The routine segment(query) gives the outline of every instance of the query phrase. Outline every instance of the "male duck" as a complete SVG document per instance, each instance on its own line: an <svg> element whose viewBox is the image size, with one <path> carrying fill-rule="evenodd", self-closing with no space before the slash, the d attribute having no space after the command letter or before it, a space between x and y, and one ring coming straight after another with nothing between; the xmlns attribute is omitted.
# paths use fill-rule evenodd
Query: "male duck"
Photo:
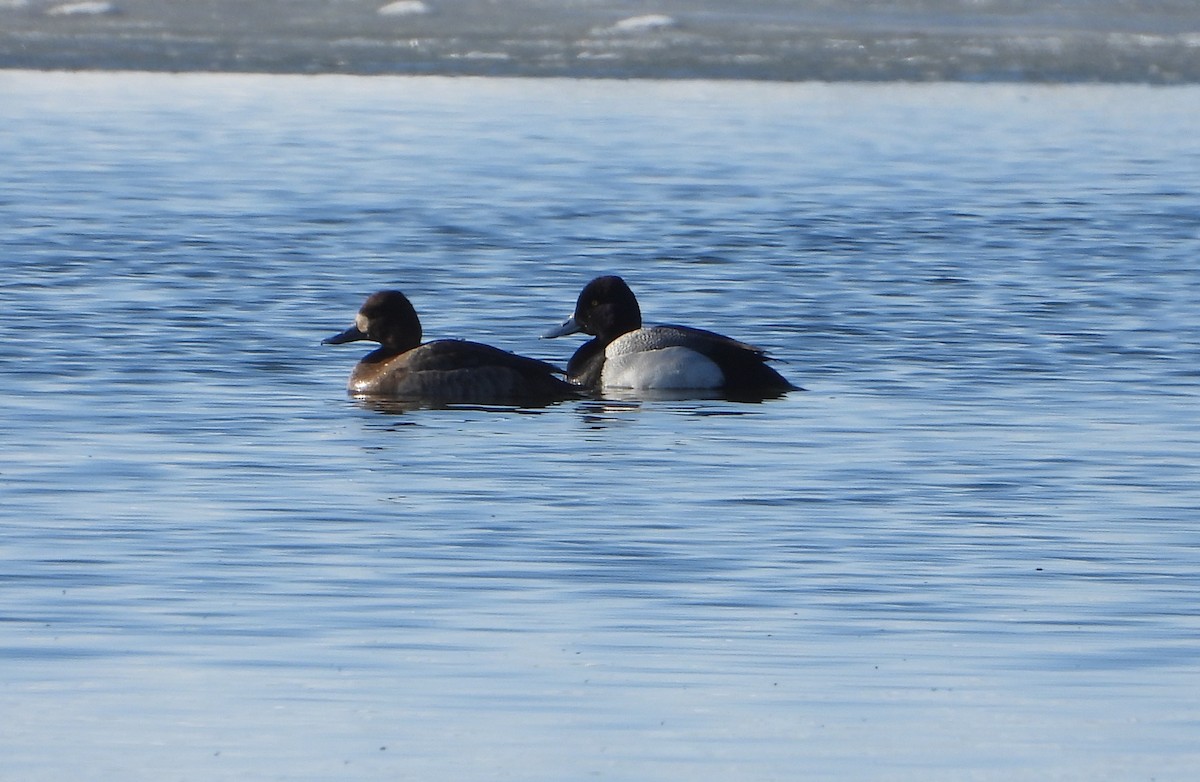
<svg viewBox="0 0 1200 782"><path fill-rule="evenodd" d="M339 344L362 340L376 341L382 346L366 356L355 366L348 383L348 391L355 396L379 397L434 403L540 405L579 396L578 388L555 376L562 371L549 364L479 343L447 338L421 344L422 330L417 314L407 297L398 290L383 290L369 296L358 312L354 325L341 333L323 340L323 344Z"/></svg>
<svg viewBox="0 0 1200 782"><path fill-rule="evenodd" d="M736 398L768 398L799 389L766 364L769 358L763 350L712 332L689 327L668 325L643 327L640 308L634 294L622 278L615 276L602 276L591 281L580 293L573 316L560 327L545 334L544 339L582 332L595 337L578 349L568 363L567 374L571 381L590 389L628 389L658 391L704 390L717 391Z"/></svg>

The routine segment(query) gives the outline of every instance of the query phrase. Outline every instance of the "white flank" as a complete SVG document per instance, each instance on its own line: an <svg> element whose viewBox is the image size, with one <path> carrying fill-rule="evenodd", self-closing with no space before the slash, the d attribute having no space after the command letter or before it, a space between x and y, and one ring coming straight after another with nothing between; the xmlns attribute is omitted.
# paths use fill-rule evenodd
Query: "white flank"
<svg viewBox="0 0 1200 782"><path fill-rule="evenodd" d="M682 347L667 347L662 349L619 355L607 354L602 374L601 382L604 387L649 390L710 389L722 387L724 375L718 366L708 358L690 349Z"/></svg>

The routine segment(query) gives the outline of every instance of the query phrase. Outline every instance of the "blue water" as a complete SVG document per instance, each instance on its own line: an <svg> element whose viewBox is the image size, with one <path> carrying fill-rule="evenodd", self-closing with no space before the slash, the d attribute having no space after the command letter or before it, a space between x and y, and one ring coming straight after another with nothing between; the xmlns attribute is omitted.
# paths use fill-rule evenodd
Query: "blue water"
<svg viewBox="0 0 1200 782"><path fill-rule="evenodd" d="M317 77L34 74L0 73L0 374L0 660L0 778L28 780L398 780L1190 779L1200 761L1200 419L1200 137L1195 132L1196 88L802 85ZM408 292L430 337L465 336L564 364L577 342L536 338L567 315L582 284L606 271L627 277L649 320L692 323L767 347L804 392L756 405L719 401L578 401L540 409L378 411L346 397L343 384L364 347L318 345L349 322L365 294L388 285Z"/></svg>

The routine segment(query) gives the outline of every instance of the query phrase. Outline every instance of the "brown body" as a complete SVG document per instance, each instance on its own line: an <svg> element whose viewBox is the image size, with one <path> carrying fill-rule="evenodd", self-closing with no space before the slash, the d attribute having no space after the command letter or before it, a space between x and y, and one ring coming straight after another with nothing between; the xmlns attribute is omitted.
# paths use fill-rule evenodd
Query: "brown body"
<svg viewBox="0 0 1200 782"><path fill-rule="evenodd" d="M416 314L407 298L398 291L381 291L368 298L359 312L354 326L323 342L333 344L364 340L380 342L381 347L364 357L352 371L348 384L349 393L357 396L441 404L463 403L469 404L540 405L580 396L579 389L557 376L563 372L549 364L476 342L448 339L421 343L421 328Z"/></svg>

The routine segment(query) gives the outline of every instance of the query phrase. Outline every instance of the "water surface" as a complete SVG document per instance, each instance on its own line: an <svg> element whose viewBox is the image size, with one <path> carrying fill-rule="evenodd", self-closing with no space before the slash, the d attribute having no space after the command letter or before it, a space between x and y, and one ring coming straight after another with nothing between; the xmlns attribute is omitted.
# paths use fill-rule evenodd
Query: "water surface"
<svg viewBox="0 0 1200 782"><path fill-rule="evenodd" d="M3 776L25 780L90 779L1189 779L1199 762L1200 568L1197 395L1200 352L1200 144L1194 131L1195 89L872 86L2 73L0 77L0 243L6 270L1 290L0 633ZM613 271L629 279L648 319L696 324L767 347L804 392L756 405L715 400L570 402L545 408L381 411L346 398L343 384L362 346L322 347L373 289L399 286L415 301L428 337L464 336L562 363L578 343L536 337L566 316L588 278Z"/></svg>

